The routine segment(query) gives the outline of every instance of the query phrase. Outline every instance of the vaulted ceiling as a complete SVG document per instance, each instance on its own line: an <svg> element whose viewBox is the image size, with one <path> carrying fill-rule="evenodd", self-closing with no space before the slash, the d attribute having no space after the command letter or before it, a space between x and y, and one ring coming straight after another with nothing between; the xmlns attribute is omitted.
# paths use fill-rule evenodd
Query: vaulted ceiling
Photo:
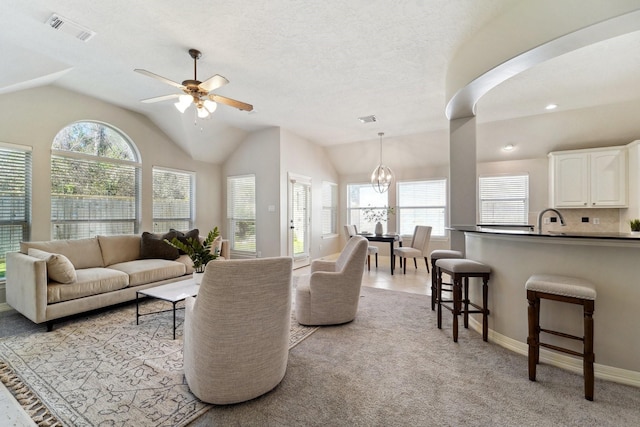
<svg viewBox="0 0 640 427"><path fill-rule="evenodd" d="M343 1L301 2L289 0L231 1L187 0L179 3L169 0L156 0L152 2L64 0L3 0L3 25L0 29L2 52L0 94L51 84L79 92L146 115L192 157L215 163L223 161L250 132L276 125L331 149L340 145L366 142L377 150L377 132L415 144L417 136L448 132L445 86L448 67L460 48L485 27L526 0L503 0ZM504 135L504 122L516 123L524 118L545 118L544 104L558 102L560 112L590 111L594 114L620 116L616 111L640 105L640 32L633 32L555 58L509 79L482 98L478 104L479 144L479 157L496 161L497 146L512 141L529 147L520 155L535 156L558 146L558 141L522 140ZM175 93L180 90L132 71L138 67L178 82L193 78L193 63L187 52L192 47L204 53L198 64L199 81L219 73L231 82L214 93L253 104L255 111L248 113L221 104L209 120L195 119L193 107L181 115L170 101L144 105L142 99ZM86 43L45 23L54 12L97 33ZM575 6L575 14L593 14L593 22L597 22L601 1L567 1ZM640 1L614 0L605 4L623 12L640 6ZM640 137L639 130L631 125L613 139ZM361 124L356 118L375 114L377 123ZM623 106L601 112L592 108L613 105ZM517 37L527 28L513 28L510 36ZM550 15L550 21L574 18ZM579 127L582 121L578 118L570 127ZM538 137L532 131L529 140Z"/></svg>

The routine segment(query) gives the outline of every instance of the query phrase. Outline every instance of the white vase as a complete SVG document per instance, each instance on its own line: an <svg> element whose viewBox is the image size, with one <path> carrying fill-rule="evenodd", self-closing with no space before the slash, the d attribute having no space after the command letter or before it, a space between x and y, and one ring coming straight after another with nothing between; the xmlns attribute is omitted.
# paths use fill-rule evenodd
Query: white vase
<svg viewBox="0 0 640 427"><path fill-rule="evenodd" d="M375 228L375 235L377 236L381 236L383 233L383 227L381 222L377 222Z"/></svg>
<svg viewBox="0 0 640 427"><path fill-rule="evenodd" d="M201 284L204 273L205 272L193 272L193 279L196 284L199 285Z"/></svg>

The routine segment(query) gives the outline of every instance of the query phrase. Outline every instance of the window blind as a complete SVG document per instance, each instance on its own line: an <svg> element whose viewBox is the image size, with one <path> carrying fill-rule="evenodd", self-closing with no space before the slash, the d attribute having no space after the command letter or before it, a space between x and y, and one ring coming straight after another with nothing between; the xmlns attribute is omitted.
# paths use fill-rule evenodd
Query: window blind
<svg viewBox="0 0 640 427"><path fill-rule="evenodd" d="M165 232L172 228L184 231L192 228L193 224L195 207L194 200L194 191L195 175L190 172L171 170L153 167L153 232Z"/></svg>
<svg viewBox="0 0 640 427"><path fill-rule="evenodd" d="M437 180L415 181L398 182L398 199L397 216L399 224L399 231L401 235L413 235L414 231L416 225L426 225L432 227L432 236L445 236L446 209L447 205L446 179L435 179Z"/></svg>
<svg viewBox="0 0 640 427"><path fill-rule="evenodd" d="M256 214L255 191L255 175L246 175L242 176L227 177L227 217L230 233L231 250L245 253L256 254L256 231L255 222Z"/></svg>
<svg viewBox="0 0 640 427"><path fill-rule="evenodd" d="M322 235L337 234L337 185L329 182L322 182Z"/></svg>
<svg viewBox="0 0 640 427"><path fill-rule="evenodd" d="M479 222L483 224L528 224L528 174L520 174L518 175L487 176L479 178Z"/></svg>
<svg viewBox="0 0 640 427"><path fill-rule="evenodd" d="M6 266L5 261L7 252L18 250L20 241L30 240L31 218L31 186L32 158L31 151L25 147L24 149L0 145L0 157L2 161L0 165L0 280L5 279Z"/></svg>

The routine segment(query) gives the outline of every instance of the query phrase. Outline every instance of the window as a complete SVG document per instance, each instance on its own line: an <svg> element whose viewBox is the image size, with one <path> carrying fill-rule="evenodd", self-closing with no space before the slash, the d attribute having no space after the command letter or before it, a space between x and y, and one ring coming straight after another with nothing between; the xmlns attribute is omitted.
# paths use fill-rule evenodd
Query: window
<svg viewBox="0 0 640 427"><path fill-rule="evenodd" d="M446 183L446 179L435 179L435 180L400 182L398 184L398 196L397 217L399 225L399 233L406 236L413 235L414 231L416 225L426 225L432 227L432 236L439 237L445 237L446 206L447 196Z"/></svg>
<svg viewBox="0 0 640 427"><path fill-rule="evenodd" d="M483 224L528 224L528 174L521 174L519 175L484 176L479 178L479 222Z"/></svg>
<svg viewBox="0 0 640 427"><path fill-rule="evenodd" d="M348 224L356 225L358 232L368 231L372 233L375 229L375 222L366 221L362 212L366 209L377 208L385 208L388 204L388 193L379 193L375 191L370 183L365 184L351 184L347 185L347 198L348 196L347 218ZM387 222L382 220L383 232L387 232Z"/></svg>
<svg viewBox="0 0 640 427"><path fill-rule="evenodd" d="M165 232L172 228L179 230L187 230L192 228L194 220L194 202L195 174L190 172L180 171L154 167L153 170L153 232Z"/></svg>
<svg viewBox="0 0 640 427"><path fill-rule="evenodd" d="M235 252L239 252L245 255L255 255L257 250L256 247L256 213L255 190L255 175L246 175L242 176L227 177L227 217L230 233L230 249Z"/></svg>
<svg viewBox="0 0 640 427"><path fill-rule="evenodd" d="M132 143L119 131L105 124L94 122L76 122L62 129L56 136L52 145L51 172L51 205L52 239L86 238L101 234L130 234L138 232L140 190L140 167L138 156Z"/></svg>
<svg viewBox="0 0 640 427"><path fill-rule="evenodd" d="M326 235L337 234L337 185L329 182L322 182L322 235Z"/></svg>
<svg viewBox="0 0 640 427"><path fill-rule="evenodd" d="M31 216L31 175L32 169L31 148L8 144L0 144L0 157L2 161L0 165L0 280L4 280L6 271L6 252L11 252L19 250L19 241L30 240Z"/></svg>

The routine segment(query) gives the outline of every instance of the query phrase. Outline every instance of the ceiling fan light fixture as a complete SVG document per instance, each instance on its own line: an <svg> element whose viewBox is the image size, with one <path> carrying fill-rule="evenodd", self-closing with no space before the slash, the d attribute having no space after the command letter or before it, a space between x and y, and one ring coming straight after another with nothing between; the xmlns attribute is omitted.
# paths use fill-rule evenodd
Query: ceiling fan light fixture
<svg viewBox="0 0 640 427"><path fill-rule="evenodd" d="M192 97L189 95L182 95L178 97L179 101L174 104L177 109L182 113L184 113L189 106L191 105L192 101Z"/></svg>
<svg viewBox="0 0 640 427"><path fill-rule="evenodd" d="M203 103L204 108L210 113L212 113L216 111L217 107L217 103L214 102L210 100L205 100Z"/></svg>
<svg viewBox="0 0 640 427"><path fill-rule="evenodd" d="M198 107L197 110L197 114L199 118L206 118L209 116L209 112L206 108L202 107Z"/></svg>

